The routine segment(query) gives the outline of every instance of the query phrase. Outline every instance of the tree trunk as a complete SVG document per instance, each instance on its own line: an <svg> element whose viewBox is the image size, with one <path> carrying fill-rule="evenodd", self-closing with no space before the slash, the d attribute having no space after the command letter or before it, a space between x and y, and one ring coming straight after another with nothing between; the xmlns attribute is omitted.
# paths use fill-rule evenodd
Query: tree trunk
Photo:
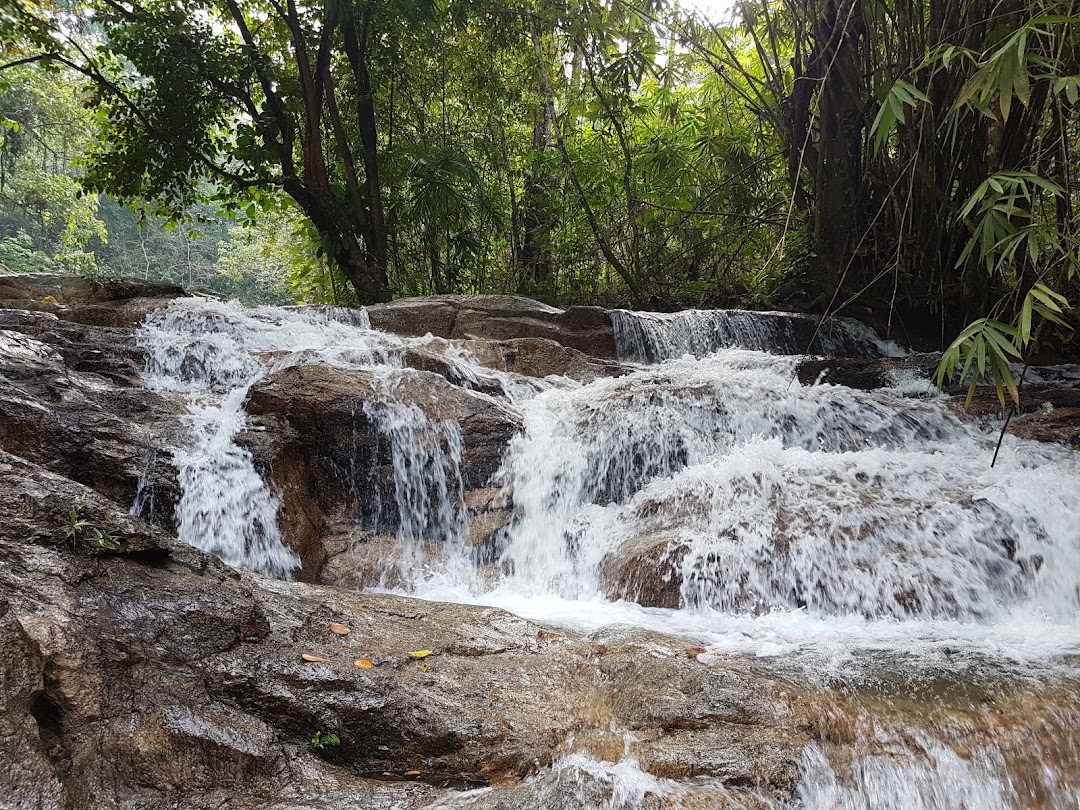
<svg viewBox="0 0 1080 810"><path fill-rule="evenodd" d="M551 147L552 122L548 107L545 103L542 109L535 111L532 136L533 162L524 173L523 222L523 239L520 258L523 272L521 276L522 286L521 292L529 292L528 286L543 288L550 284L553 274L550 248L553 219L551 214L549 196L558 186L558 176L545 171L542 165L544 152Z"/></svg>
<svg viewBox="0 0 1080 810"><path fill-rule="evenodd" d="M814 230L816 249L822 268L821 291L831 296L844 282L856 240L859 189L862 185L862 146L864 139L862 112L864 100L858 45L864 27L861 9L862 0L830 0L824 12L814 23L816 74L822 77L819 89L819 129L815 183L815 217Z"/></svg>

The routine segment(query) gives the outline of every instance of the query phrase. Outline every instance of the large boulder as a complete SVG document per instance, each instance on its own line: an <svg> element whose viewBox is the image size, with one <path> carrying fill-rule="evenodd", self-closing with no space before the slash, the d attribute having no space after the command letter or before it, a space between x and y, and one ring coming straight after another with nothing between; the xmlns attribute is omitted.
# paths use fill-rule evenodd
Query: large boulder
<svg viewBox="0 0 1080 810"><path fill-rule="evenodd" d="M503 295L471 296L452 296L445 295L405 299L369 307L367 311L372 327L402 335L419 336L429 333L437 337L470 339L479 338L506 340L521 338L541 338L553 340L565 347L599 358L617 359L614 332L607 310L599 307L577 306L562 310L523 297Z"/></svg>
<svg viewBox="0 0 1080 810"><path fill-rule="evenodd" d="M984 620L1000 614L1002 595L1018 600L1033 589L1044 562L1044 531L1036 522L1016 520L981 494L941 480L931 458L925 468L914 468L901 477L869 474L859 468L796 466L785 470L781 459L771 472L724 469L727 475L696 481L692 472L667 483L666 497L652 498L647 490L617 514L618 541L600 565L600 587L610 598L630 600L652 608L710 608L727 613L758 614L777 609L804 609L816 615L851 615L902 620L910 617Z"/></svg>
<svg viewBox="0 0 1080 810"><path fill-rule="evenodd" d="M136 329L148 312L167 306L170 300L186 293L175 285L132 279L97 280L76 276L48 274L9 274L0 276L0 449L43 465L47 469L88 486L112 500L127 505L162 526L171 527L179 489L169 450L182 436L182 405L145 389L138 376L146 356L136 340Z"/></svg>
<svg viewBox="0 0 1080 810"><path fill-rule="evenodd" d="M482 391L501 392L504 384L497 378L477 379L474 372L453 361L454 356L466 359L471 363L497 372L540 380L551 376L566 377L586 384L601 378L622 376L630 371L628 367L615 361L596 358L551 339L526 337L498 340L476 338L448 340L435 338L425 345L408 348L403 359L410 368L435 372L456 384Z"/></svg>
<svg viewBox="0 0 1080 810"><path fill-rule="evenodd" d="M1010 415L1012 404L1006 397L1006 408L1002 407L996 393L986 388L979 388L968 405L966 390L949 389L953 395L950 404L955 411L978 421L988 430L1000 430L1008 419L1007 431L1012 435L1031 440L1064 444L1080 449L1080 388L1074 387L1068 381L1025 383L1021 390L1021 406Z"/></svg>
<svg viewBox="0 0 1080 810"><path fill-rule="evenodd" d="M68 323L49 313L0 309L0 449L28 459L130 507L163 526L170 526L179 489L167 447L182 434L181 405L145 389L136 376L139 354L128 330Z"/></svg>
<svg viewBox="0 0 1080 810"><path fill-rule="evenodd" d="M917 380L924 380L926 394L935 391L930 381L940 359L940 354L930 353L926 354L913 354L903 357L888 357L869 359L838 357L806 357L799 360L797 368L798 379L803 385L824 384L840 385L864 391L910 385Z"/></svg>
<svg viewBox="0 0 1080 810"><path fill-rule="evenodd" d="M251 425L240 439L282 496L280 520L285 540L302 558L301 579L316 580L329 555L326 541L335 526L364 524L391 535L402 520L394 497L403 475L423 473L433 487L442 482L447 490L417 493L422 498L449 500L448 510L461 509L470 491L487 489L500 464L504 449L519 426L519 417L493 398L452 384L436 373L412 370L379 372L307 364L272 373L252 386L247 404ZM444 527L433 524L427 527L435 535Z"/></svg>

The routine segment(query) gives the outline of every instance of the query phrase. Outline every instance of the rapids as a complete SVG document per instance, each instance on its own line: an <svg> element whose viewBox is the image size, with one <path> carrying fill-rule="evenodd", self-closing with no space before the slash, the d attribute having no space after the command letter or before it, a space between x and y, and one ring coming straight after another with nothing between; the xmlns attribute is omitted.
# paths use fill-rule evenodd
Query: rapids
<svg viewBox="0 0 1080 810"><path fill-rule="evenodd" d="M370 497L393 499L397 552L384 579L421 598L495 605L534 620L590 631L622 624L647 628L704 646L701 662L737 655L820 691L822 704L811 709L829 718L834 732L806 748L800 766L802 780L788 806L828 810L866 808L1077 808L1080 795L1080 459L1069 449L1007 437L997 466L988 466L997 437L956 416L928 381L897 377L895 387L867 393L832 385L802 386L794 373L799 353L870 357L899 353L860 324L840 321L819 332L797 316L751 313L611 314L621 358L634 365L629 374L584 385L566 378L530 379L480 366L466 350L427 338L403 338L372 330L362 313L325 309L251 309L204 299L181 299L149 318L141 333L148 385L181 397L188 408L189 441L173 452L184 494L177 508L180 538L239 567L287 578L299 563L276 523L279 498L261 479L249 452L236 444L249 387L271 371L312 362L374 371L385 383L378 401L357 402L392 447L394 486ZM502 537L495 562L479 568L464 540L461 438L456 422L434 420L395 398L394 381L417 346L441 352L457 381L519 414L523 427L507 448L496 480L518 515ZM750 791L730 793L724 785L655 779L627 756L613 762L572 749L525 785L523 807L775 807ZM484 806L484 791L455 798L451 806ZM1070 381L1077 375L1060 369L1045 375Z"/></svg>

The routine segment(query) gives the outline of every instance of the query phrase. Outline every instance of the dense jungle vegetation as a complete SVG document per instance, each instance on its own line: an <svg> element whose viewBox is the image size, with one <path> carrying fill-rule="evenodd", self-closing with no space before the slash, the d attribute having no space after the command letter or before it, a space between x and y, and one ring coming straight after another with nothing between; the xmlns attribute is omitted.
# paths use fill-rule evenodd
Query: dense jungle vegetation
<svg viewBox="0 0 1080 810"><path fill-rule="evenodd" d="M11 269L135 275L211 287L250 301L369 302L427 293L521 293L556 303L599 303L657 308L725 305L790 307L825 313L858 309L894 329L913 327L954 342L944 370L981 373L1011 389L1010 364L1064 320L1077 269L1078 11L1072 0L749 0L712 15L662 0L201 0L0 0L0 263Z"/></svg>

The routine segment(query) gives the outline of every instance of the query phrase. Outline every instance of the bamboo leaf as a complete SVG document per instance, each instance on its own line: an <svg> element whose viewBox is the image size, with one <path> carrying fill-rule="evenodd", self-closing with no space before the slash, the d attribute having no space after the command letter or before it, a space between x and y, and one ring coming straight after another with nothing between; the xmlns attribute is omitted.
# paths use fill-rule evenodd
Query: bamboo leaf
<svg viewBox="0 0 1080 810"><path fill-rule="evenodd" d="M1019 319L1019 336L1022 343L1025 344L1029 342L1031 337L1031 326L1033 306L1033 298L1029 292L1023 303Z"/></svg>

